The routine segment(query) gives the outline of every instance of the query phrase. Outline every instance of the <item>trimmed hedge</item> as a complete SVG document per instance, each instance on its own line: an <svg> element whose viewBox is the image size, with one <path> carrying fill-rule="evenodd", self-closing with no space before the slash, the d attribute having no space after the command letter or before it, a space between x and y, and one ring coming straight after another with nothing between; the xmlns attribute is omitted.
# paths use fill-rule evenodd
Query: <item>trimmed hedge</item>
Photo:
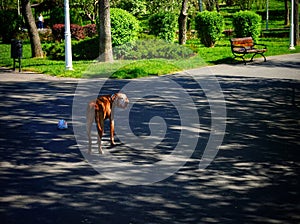
<svg viewBox="0 0 300 224"><path fill-rule="evenodd" d="M52 28L53 39L60 42L64 39L65 31L65 25L63 24L54 24ZM76 40L84 39L85 37L85 32L83 27L79 25L76 24L72 24L70 25L71 37Z"/></svg>
<svg viewBox="0 0 300 224"><path fill-rule="evenodd" d="M256 41L257 41L259 36L260 36L261 30L261 16L260 16L254 12L250 11L242 11L235 13L233 16L233 25L236 37L246 37L250 36Z"/></svg>
<svg viewBox="0 0 300 224"><path fill-rule="evenodd" d="M223 16L216 12L205 11L203 12L198 13L195 19L195 26L198 33L198 35L202 44L207 47L213 47L218 39L221 37L223 29L224 23L224 21Z"/></svg>
<svg viewBox="0 0 300 224"><path fill-rule="evenodd" d="M97 33L97 28L96 24L87 24L89 25L85 25L83 28L85 36L89 37L93 37L97 35L98 31Z"/></svg>
<svg viewBox="0 0 300 224"><path fill-rule="evenodd" d="M194 52L189 48L180 45L167 42L163 40L155 39L143 39L116 47L113 48L114 56L115 59L132 59L136 60L143 59L153 59L157 58L172 59L178 59L187 58L193 56ZM92 60L96 59L99 55L99 43L98 36L93 38L87 38L83 40L77 41L72 41L72 54L74 60ZM51 59L60 60L64 60L65 55L64 50L64 42L60 43L43 44L43 49L46 55Z"/></svg>
<svg viewBox="0 0 300 224"><path fill-rule="evenodd" d="M163 39L170 42L174 41L175 36L178 24L177 23L177 17L175 14L168 12L160 12L151 16L149 19L150 34L152 34L156 36L161 39Z"/></svg>
<svg viewBox="0 0 300 224"><path fill-rule="evenodd" d="M99 56L99 42L98 38L86 38L86 39L78 41L72 41L72 52L73 60L93 60ZM43 50L48 58L55 60L64 60L65 58L65 46L64 42L60 42L62 43L54 43L44 44L43 46Z"/></svg>
<svg viewBox="0 0 300 224"><path fill-rule="evenodd" d="M194 55L194 52L189 48L176 44L167 42L163 40L157 39L142 39L133 43L129 43L124 45L113 48L114 55L116 59L131 59L135 60L140 59L152 59L156 58L173 59L177 59L188 58Z"/></svg>

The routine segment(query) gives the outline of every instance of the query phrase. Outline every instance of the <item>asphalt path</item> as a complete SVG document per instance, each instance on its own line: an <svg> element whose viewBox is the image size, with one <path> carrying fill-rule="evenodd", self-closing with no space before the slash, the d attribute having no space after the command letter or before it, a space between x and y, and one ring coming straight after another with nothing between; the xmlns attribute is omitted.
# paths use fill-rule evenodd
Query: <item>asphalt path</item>
<svg viewBox="0 0 300 224"><path fill-rule="evenodd" d="M197 145L193 154L186 164L174 174L159 182L146 185L129 185L117 182L97 172L83 156L74 134L75 124L72 119L72 105L79 80L52 77L40 74L12 72L4 68L0 68L0 152L1 156L0 177L0 222L4 224L59 223L237 223L300 223L300 199L299 192L300 154L299 150L300 142L300 54L269 58L265 64L258 59L245 66L241 64L212 66L207 68L191 70L185 73L169 76L191 95L196 104L202 131L198 137ZM223 141L213 162L204 170L199 170L198 166L209 138L212 122L212 114L205 93L193 78L206 75L208 79L215 74L224 95L226 106L226 129ZM153 163L160 160L162 153L170 153L179 134L171 129L168 137L156 151L150 152L143 149L132 149L121 143L115 148L108 147L108 137L104 138L104 149L121 160L138 164ZM137 134L149 132L145 116L138 116L142 113L160 117L161 110L171 125L180 125L176 111L169 113L164 112L170 105L155 106L157 101L149 105L141 104L131 110L134 117L133 127ZM110 93L118 91L127 81L110 80L105 87L105 92ZM58 130L56 126L59 119L65 119L69 126L67 130ZM149 82L149 79L143 79L138 82Z"/></svg>

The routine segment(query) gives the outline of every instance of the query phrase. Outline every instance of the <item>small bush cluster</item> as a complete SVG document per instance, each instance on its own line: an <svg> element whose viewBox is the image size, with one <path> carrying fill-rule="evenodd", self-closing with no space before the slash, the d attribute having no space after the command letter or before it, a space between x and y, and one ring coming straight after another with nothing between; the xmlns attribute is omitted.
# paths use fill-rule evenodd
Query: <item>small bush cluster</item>
<svg viewBox="0 0 300 224"><path fill-rule="evenodd" d="M167 12L161 12L156 14L155 14L150 17L149 20L150 34L152 34L156 36L161 39L172 42L174 40L177 28L177 15Z"/></svg>
<svg viewBox="0 0 300 224"><path fill-rule="evenodd" d="M99 55L99 41L97 37L95 38L87 38L83 40L78 41L74 41L72 44L72 52L74 60L92 60L96 59Z"/></svg>
<svg viewBox="0 0 300 224"><path fill-rule="evenodd" d="M110 12L111 14L111 27L112 43L113 47L116 46L122 45L126 43L131 42L137 39L138 35L139 27L139 23L137 19L130 13L122 9L112 8Z"/></svg>
<svg viewBox="0 0 300 224"><path fill-rule="evenodd" d="M98 34L96 24L89 24L84 26L83 27L83 28L85 36L89 37L93 37L97 35Z"/></svg>
<svg viewBox="0 0 300 224"><path fill-rule="evenodd" d="M118 59L152 59L156 58L175 59L179 59L191 57L195 53L191 49L180 45L167 42L163 40L157 39L143 39L135 42L116 47L113 49L115 58Z"/></svg>
<svg viewBox="0 0 300 224"><path fill-rule="evenodd" d="M145 39L138 40L139 23L133 15L122 9L111 8L111 24L113 51L115 59L126 59L130 60L151 59L161 58L166 59L179 59L191 57L195 54L191 49L175 44L171 44L175 37L175 32L177 28L177 16L171 13L157 13L150 17L149 21L150 33L154 36L144 35ZM72 51L74 60L93 60L99 56L99 42L97 34L97 26L93 24L82 26L71 24L71 34L73 39L72 44ZM215 12L204 11L198 14L195 19L195 26L199 37L202 44L207 47L213 47L222 34L224 21L223 17L219 13ZM254 12L243 11L235 14L233 23L236 36L240 37L251 36L255 39L260 35L260 27L261 17ZM46 44L44 48L46 55L53 59L60 60L64 59L64 43L60 44ZM61 42L64 38L64 24L54 24L52 31L55 40Z"/></svg>
<svg viewBox="0 0 300 224"><path fill-rule="evenodd" d="M260 16L254 12L250 11L241 11L236 13L235 13L233 17L233 25L236 37L246 37L251 36L256 42L261 32L261 16Z"/></svg>
<svg viewBox="0 0 300 224"><path fill-rule="evenodd" d="M85 38L87 39L76 41L72 41L72 52L73 60L93 60L99 56L99 47L98 38ZM65 58L65 46L64 42L60 42L62 43L54 43L44 44L43 46L43 50L48 58L55 60L64 60Z"/></svg>
<svg viewBox="0 0 300 224"><path fill-rule="evenodd" d="M43 50L45 54L49 59L56 60L64 60L65 56L65 47L64 43L58 43L54 44L52 43L48 43L43 45Z"/></svg>
<svg viewBox="0 0 300 224"><path fill-rule="evenodd" d="M73 39L80 40L85 38L84 28L82 26L75 24L71 24L70 26L71 36Z"/></svg>
<svg viewBox="0 0 300 224"><path fill-rule="evenodd" d="M117 59L139 60L142 59L154 59L158 58L167 59L178 59L187 58L193 56L194 52L189 48L180 45L167 42L163 40L155 39L144 39L129 43L119 46L113 48L114 58ZM74 60L92 60L96 59L99 55L99 41L97 37L93 38L87 38L83 40L77 41L72 41L72 54ZM49 44L45 44L43 49L47 55L52 59L59 60L63 60L65 56L64 51L64 43Z"/></svg>
<svg viewBox="0 0 300 224"><path fill-rule="evenodd" d="M72 39L79 40L81 40L85 38L86 37L92 37L96 35L97 33L96 25L95 24L85 25L87 26L82 26L75 24L71 24L70 27L71 35ZM65 31L65 25L63 24L54 24L52 28L53 39L60 42L64 39Z"/></svg>
<svg viewBox="0 0 300 224"><path fill-rule="evenodd" d="M205 12L200 12L196 17L195 21L196 29L198 33L198 35L202 44L207 47L213 47L218 39L221 37L223 29L224 21L223 17L218 13L217 12L203 11Z"/></svg>
<svg viewBox="0 0 300 224"><path fill-rule="evenodd" d="M59 41L59 42L64 39L64 24L54 24L52 28L52 31L53 37L55 41Z"/></svg>

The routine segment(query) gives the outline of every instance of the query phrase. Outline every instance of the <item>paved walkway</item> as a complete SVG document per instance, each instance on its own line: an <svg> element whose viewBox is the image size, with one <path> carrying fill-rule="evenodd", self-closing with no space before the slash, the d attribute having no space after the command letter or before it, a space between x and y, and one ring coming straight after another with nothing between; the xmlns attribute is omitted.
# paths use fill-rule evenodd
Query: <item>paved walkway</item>
<svg viewBox="0 0 300 224"><path fill-rule="evenodd" d="M247 65L219 65L189 71L196 74L211 72L217 76L226 101L227 123L225 136L216 158L207 169L200 171L198 165L209 138L212 115L204 93L199 86L187 77L180 76L180 86L189 90L197 106L202 131L192 158L178 172L161 182L144 186L131 186L115 182L97 173L82 156L74 135L72 121L66 131L56 130L57 119L72 120L72 106L77 80L71 79L63 79L30 73L16 73L0 68L0 77L0 219L2 224L70 223L74 224L147 223L185 223L220 223L224 224L257 223L300 223L300 196L299 191L300 153L299 72L299 54L276 57L268 57L268 63L261 63L257 58L255 63ZM178 134L178 129L174 128L159 148L150 151L134 149L121 145L112 149L104 147L122 162L127 161L137 164L152 163L160 159L160 153L168 153ZM169 109L173 107L160 102L159 107L148 105L148 111L155 116L165 116L170 125L179 126L178 116L173 116ZM144 123L146 107L139 106L132 109L133 121L137 132L150 132ZM125 81L112 80L107 87L107 91L116 92ZM109 143L105 139L104 146Z"/></svg>
<svg viewBox="0 0 300 224"><path fill-rule="evenodd" d="M267 57L267 62L263 62L263 58L254 58L254 62L248 63L247 65L241 64L223 64L209 67L210 72L215 75L237 77L249 77L266 78L285 79L300 80L300 53L296 54L293 54L277 56L273 56ZM206 72L206 69L195 69L196 73L198 74L202 72Z"/></svg>

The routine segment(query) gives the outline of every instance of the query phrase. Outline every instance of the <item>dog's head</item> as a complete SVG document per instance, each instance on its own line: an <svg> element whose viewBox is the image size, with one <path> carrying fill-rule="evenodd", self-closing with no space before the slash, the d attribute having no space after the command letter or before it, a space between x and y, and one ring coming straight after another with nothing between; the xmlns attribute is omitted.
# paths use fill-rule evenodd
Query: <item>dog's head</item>
<svg viewBox="0 0 300 224"><path fill-rule="evenodd" d="M126 94L122 93L115 93L112 97L113 100L115 105L116 106L120 108L124 109L128 106L129 102L128 97L127 98Z"/></svg>

